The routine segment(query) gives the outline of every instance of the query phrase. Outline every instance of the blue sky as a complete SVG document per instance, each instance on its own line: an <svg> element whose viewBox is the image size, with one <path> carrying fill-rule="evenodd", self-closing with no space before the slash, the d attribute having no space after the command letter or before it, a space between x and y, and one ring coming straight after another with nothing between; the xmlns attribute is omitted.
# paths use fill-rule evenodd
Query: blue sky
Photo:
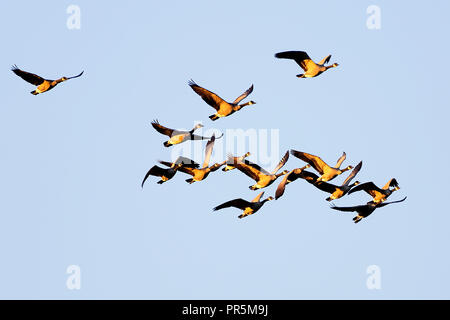
<svg viewBox="0 0 450 320"><path fill-rule="evenodd" d="M6 4L0 14L0 28L3 40L1 81L0 136L1 157L0 298L123 299L450 299L448 209L446 205L448 172L448 64L442 58L447 51L449 2L371 1L331 1L223 2L199 1L162 3L154 1L113 2L69 1L29 3L18 1ZM395 176L402 188L389 199L396 200L409 196L405 202L380 209L357 225L351 223L353 215L330 210L327 195L300 180L288 186L284 198L267 203L256 215L238 220L239 210L228 209L212 213L212 207L233 198L253 199L257 193L247 188L254 182L238 171L213 173L204 181L190 185L182 181L188 177L180 173L170 182L158 186L155 179L149 180L143 190L139 186L146 171L160 159L169 160L172 152L161 145L166 140L149 125L153 118L170 127L190 129L197 120L218 132L235 129L274 130L279 134L279 147L271 151L279 157L290 148L319 155L327 162L334 163L344 150L347 154L346 164L364 163L357 179L382 185ZM231 101L254 83L251 99L258 103L230 117L213 122L207 118L213 111L186 84L191 79ZM329 54L341 65L314 79L296 79L299 69L294 62L274 59L274 53L286 50L305 50L317 61ZM9 71L12 64L48 78L74 75L85 69L84 75L37 97L28 93L34 88ZM68 30L66 8L73 3L81 8L81 30ZM68 290L66 269L70 264L81 267L81 290ZM368 30L366 7L376 4L381 10L381 30ZM381 271L381 290L368 290L366 267L377 264ZM340 206L363 204L371 198L359 192L335 201ZM302 167L305 163L291 156L285 169ZM266 196L273 195L278 182L266 189ZM341 183L346 177L340 176L332 182Z"/></svg>

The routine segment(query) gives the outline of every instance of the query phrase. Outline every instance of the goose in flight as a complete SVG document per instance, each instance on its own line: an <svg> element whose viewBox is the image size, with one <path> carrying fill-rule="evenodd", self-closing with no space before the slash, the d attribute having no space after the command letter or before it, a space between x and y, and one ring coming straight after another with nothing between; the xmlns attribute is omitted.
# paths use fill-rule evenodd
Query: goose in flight
<svg viewBox="0 0 450 320"><path fill-rule="evenodd" d="M351 181L356 175L360 170L362 166L362 160L352 171L349 175L340 186L332 184L327 182L321 181L317 182L318 175L306 171L302 173L301 178L305 179L309 183L313 185L319 189L323 191L332 194L325 200L330 201L341 198L348 193L355 186L359 185L360 181L355 181L354 183L350 184Z"/></svg>
<svg viewBox="0 0 450 320"><path fill-rule="evenodd" d="M37 75L32 73L26 72L20 69L15 65L10 69L18 76L24 80L38 87L29 93L36 95L50 90L60 83L74 78L80 77L84 72L84 71L77 75L72 77L62 77L56 80L45 79Z"/></svg>
<svg viewBox="0 0 450 320"><path fill-rule="evenodd" d="M357 223L362 219L367 217L375 211L375 209L380 208L389 204L403 202L408 197L404 197L402 200L394 201L390 202L376 203L372 201L367 203L366 205L361 205L350 207L338 207L333 204L332 204L331 208L335 210L337 210L345 212L357 212L357 216L353 218L354 223Z"/></svg>
<svg viewBox="0 0 450 320"><path fill-rule="evenodd" d="M225 162L219 163L209 166L209 164L215 140L215 135L213 134L211 138L206 145L205 150L205 158L203 164L201 168L196 168L181 166L178 170L192 176L192 178L186 180L187 183L191 184L197 181L201 181L205 179L209 174L211 172L218 170L221 166L225 164ZM191 163L195 163L193 160L188 159Z"/></svg>
<svg viewBox="0 0 450 320"><path fill-rule="evenodd" d="M319 63L315 63L308 55L305 51L287 51L285 52L280 52L275 54L275 58L293 59L305 72L302 74L295 75L299 78L310 78L315 77L319 75L325 71L331 68L337 67L338 65L336 62L331 65L325 66L329 61L332 55L329 55L321 60Z"/></svg>
<svg viewBox="0 0 450 320"><path fill-rule="evenodd" d="M394 178L385 183L387 184L381 188L377 187L373 182L369 182L361 184L351 190L348 194L363 190L367 193L373 197L373 203L383 202L395 191L400 189L399 185L396 179ZM389 189L392 187L394 189Z"/></svg>
<svg viewBox="0 0 450 320"><path fill-rule="evenodd" d="M191 79L188 83L191 88L209 105L215 109L216 113L208 117L214 121L222 117L226 117L246 106L249 105L255 104L255 101L250 101L242 104L238 104L243 100L253 91L253 85L242 94L238 97L232 102L228 102L224 100L220 97L214 93L204 88L199 86Z"/></svg>
<svg viewBox="0 0 450 320"><path fill-rule="evenodd" d="M272 172L269 172L259 166L260 165L246 163L246 161L242 162L238 162L234 164L237 169L245 174L252 179L257 183L249 187L252 191L253 190L264 188L270 185L279 177L290 172L287 170L277 174L277 173L285 164L288 160L289 156L289 152L288 150L276 167ZM232 162L233 160L229 158L228 162Z"/></svg>
<svg viewBox="0 0 450 320"><path fill-rule="evenodd" d="M198 129L203 127L203 125L199 123L200 124L195 125L193 129L189 131L184 131L172 129L163 126L159 124L158 120L154 120L151 124L155 130L164 135L168 136L170 139L163 143L165 147L169 147L173 145L178 144L190 140L207 140L211 138L196 135L193 132ZM217 138L222 138L223 134L222 135Z"/></svg>
<svg viewBox="0 0 450 320"><path fill-rule="evenodd" d="M171 179L176 173L179 168L183 166L193 168L198 168L199 164L196 163L189 159L180 156L175 162L157 161L161 164L169 168L162 168L156 165L151 168L146 174L142 182L141 187L142 187L149 176L157 176L162 178L156 183L161 184Z"/></svg>
<svg viewBox="0 0 450 320"><path fill-rule="evenodd" d="M256 212L268 201L274 200L271 196L261 201L264 191L263 191L250 202L246 200L240 198L228 201L214 208L213 210L216 211L224 208L233 207L243 210L242 214L237 217L241 219Z"/></svg>
<svg viewBox="0 0 450 320"><path fill-rule="evenodd" d="M224 163L226 163L226 166L221 170L224 171L228 171L232 170L236 168L235 165L236 164L240 162L244 161L245 158L251 155L250 152L248 152L242 156L238 157L235 157L231 155L228 155L228 160Z"/></svg>
<svg viewBox="0 0 450 320"><path fill-rule="evenodd" d="M278 199L284 194L286 185L298 179L299 178L304 178L304 176L303 171L311 166L308 163L307 165L301 168L294 169L291 171L286 175L284 177L281 182L277 188L275 195L275 199L277 200Z"/></svg>
<svg viewBox="0 0 450 320"><path fill-rule="evenodd" d="M324 182L329 181L346 171L353 169L354 168L350 165L345 168L339 169L346 157L346 153L344 151L342 156L338 160L335 166L331 167L323 161L320 157L303 152L298 151L294 150L291 150L291 154L296 157L308 163L317 171L322 175L317 179L317 182L324 181Z"/></svg>

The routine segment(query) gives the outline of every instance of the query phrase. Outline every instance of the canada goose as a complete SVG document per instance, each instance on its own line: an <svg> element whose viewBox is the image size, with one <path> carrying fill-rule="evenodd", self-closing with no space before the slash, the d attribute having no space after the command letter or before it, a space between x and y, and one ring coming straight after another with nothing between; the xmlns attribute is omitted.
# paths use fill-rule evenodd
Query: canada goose
<svg viewBox="0 0 450 320"><path fill-rule="evenodd" d="M210 119L214 121L221 117L225 117L230 115L239 110L243 107L249 105L255 104L254 100L239 105L239 103L249 95L253 90L253 85L231 103L224 100L214 93L204 88L199 86L191 79L188 83L191 88L209 105L214 108L217 112L213 115L209 116Z"/></svg>
<svg viewBox="0 0 450 320"><path fill-rule="evenodd" d="M287 51L285 52L280 52L275 54L275 58L293 59L306 73L296 75L297 77L302 78L310 78L315 77L319 75L325 71L331 68L337 67L338 65L336 62L331 65L327 66L324 65L330 61L331 55L329 55L321 60L317 65L308 55L305 51Z"/></svg>
<svg viewBox="0 0 450 320"><path fill-rule="evenodd" d="M367 217L375 211L375 209L380 208L389 204L403 202L408 197L404 197L402 200L394 201L390 202L376 203L372 201L367 203L366 205L361 205L350 207L337 207L333 203L331 207L332 209L346 212L357 212L358 214L357 216L353 218L353 222L357 223L362 219Z"/></svg>
<svg viewBox="0 0 450 320"><path fill-rule="evenodd" d="M256 197L250 202L240 198L228 201L212 209L215 211L225 208L231 207L235 207L240 209L244 211L241 215L238 216L240 219L253 214L257 212L264 204L265 202L273 200L273 197L269 197L261 201L260 200L264 193L264 191L260 193L259 193L257 197Z"/></svg>
<svg viewBox="0 0 450 320"><path fill-rule="evenodd" d="M252 179L257 183L249 187L252 190L254 190L267 187L275 181L279 177L290 172L287 170L277 174L278 171L284 166L287 161L289 157L289 152L288 150L274 170L270 173L264 169L257 165L251 165L244 162L239 162L235 163L235 167L242 172L248 176ZM229 163L234 160L229 159Z"/></svg>
<svg viewBox="0 0 450 320"><path fill-rule="evenodd" d="M181 166L178 170L193 176L194 177L186 180L189 184L206 179L210 172L213 172L219 169L226 162L221 163L217 163L209 167L209 163L211 156L215 140L215 135L213 134L211 138L208 142L205 148L205 157L203 165L201 168L196 168ZM196 163L193 160L192 163Z"/></svg>
<svg viewBox="0 0 450 320"><path fill-rule="evenodd" d="M85 72L83 71L78 75L71 77L62 77L56 80L51 80L45 79L35 74L34 74L20 70L16 65L13 65L11 69L13 72L24 80L38 87L29 93L36 95L50 90L54 88L58 84L67 80L79 77Z"/></svg>
<svg viewBox="0 0 450 320"><path fill-rule="evenodd" d="M349 194L362 190L363 190L374 198L373 199L372 201L376 203L380 202L384 202L393 192L399 190L400 188L396 179L394 178L390 180L389 180L384 187L380 189L380 188L376 186L373 182L370 182L364 183L350 190ZM394 187L391 190L390 187Z"/></svg>
<svg viewBox="0 0 450 320"><path fill-rule="evenodd" d="M301 177L311 184L315 186L319 189L323 191L331 194L331 196L325 199L328 201L331 201L342 197L348 193L354 186L359 185L360 181L355 181L354 183L350 184L351 181L356 175L360 170L362 166L362 160L353 170L350 174L344 181L341 186L338 186L327 182L321 181L317 182L318 175L306 171L302 172Z"/></svg>
<svg viewBox="0 0 450 320"><path fill-rule="evenodd" d="M226 167L223 168L222 171L227 171L232 170L236 168L235 165L236 163L244 161L245 158L251 155L250 152L248 152L242 156L238 157L233 157L232 155L228 155L228 160L224 163L226 163Z"/></svg>
<svg viewBox="0 0 450 320"><path fill-rule="evenodd" d="M159 124L158 120L155 120L151 123L155 130L164 135L166 135L171 138L163 143L165 147L169 147L173 145L178 144L190 140L207 140L211 138L196 135L192 133L196 130L203 127L203 125L199 123L200 124L195 125L193 129L189 131L184 131L172 129L163 126ZM222 135L217 138L222 138L223 134Z"/></svg>
<svg viewBox="0 0 450 320"><path fill-rule="evenodd" d="M308 163L317 171L322 175L317 179L317 182L322 181L329 181L333 179L337 176L348 170L353 169L352 165L342 169L339 169L341 165L346 158L346 154L344 151L342 156L338 159L337 164L333 167L331 167L323 161L320 157L303 152L298 151L294 150L291 150L291 154L296 157Z"/></svg>
<svg viewBox="0 0 450 320"><path fill-rule="evenodd" d="M286 185L298 179L299 178L303 177L302 172L311 166L308 163L307 165L301 168L298 168L293 170L286 175L285 176L277 188L275 195L275 199L277 200L278 199L284 194Z"/></svg>
<svg viewBox="0 0 450 320"><path fill-rule="evenodd" d="M156 165L151 168L146 174L142 182L141 186L142 188L149 175L161 177L161 179L156 183L161 184L171 179L176 173L179 168L183 166L193 168L198 168L199 164L196 163L189 159L180 156L175 162L157 161L160 163L168 167L169 168L162 168Z"/></svg>

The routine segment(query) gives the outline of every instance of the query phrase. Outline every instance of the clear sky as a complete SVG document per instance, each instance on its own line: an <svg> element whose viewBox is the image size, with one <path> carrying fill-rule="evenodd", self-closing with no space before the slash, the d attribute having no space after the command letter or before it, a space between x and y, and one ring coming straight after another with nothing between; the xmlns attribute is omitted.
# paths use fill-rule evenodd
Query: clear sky
<svg viewBox="0 0 450 320"><path fill-rule="evenodd" d="M0 166L0 298L126 299L450 299L450 284L448 184L449 145L449 63L443 58L450 48L448 40L450 3L446 1L327 1L169 1L72 1L7 2L0 13L1 53ZM402 188L389 198L395 200L408 196L406 202L385 207L355 225L352 221L353 214L331 210L323 192L300 180L288 186L284 198L267 203L256 215L237 220L238 208L212 212L214 206L235 198L253 199L258 192L247 189L254 182L239 171L215 172L204 181L188 185L182 172L161 186L152 177L142 190L139 184L147 170L159 159L170 160L173 151L161 145L166 140L149 125L153 118L170 127L189 129L199 120L205 125L202 132L255 129L264 143L263 132L275 132L279 139L270 153L278 161L286 150L294 149L316 154L333 164L344 150L347 154L345 165L364 162L357 180L382 185L395 176ZM214 112L186 85L189 78L231 101L254 83L251 99L257 103L227 118L212 122L207 117ZM274 59L274 53L286 50L306 50L316 62L329 54L341 65L313 79L297 79L295 75L302 72L293 61ZM35 97L29 93L34 88L9 71L12 64L48 78L75 75L85 69L84 76L64 83L51 91ZM366 25L368 6L377 5L381 11L381 29L371 31ZM69 265L79 265L81 272L81 289L69 290L66 285ZM81 29L67 29L67 9L72 3L81 9ZM376 264L381 272L381 289L368 290L366 268ZM339 207L363 204L371 199L366 193L357 193L335 201ZM216 159L225 157L227 135L216 142ZM305 164L292 156L285 167L292 170ZM266 189L266 196L273 195L280 180ZM202 162L203 140L194 159ZM259 149L248 159L258 162ZM344 174L332 182L339 184L346 178Z"/></svg>

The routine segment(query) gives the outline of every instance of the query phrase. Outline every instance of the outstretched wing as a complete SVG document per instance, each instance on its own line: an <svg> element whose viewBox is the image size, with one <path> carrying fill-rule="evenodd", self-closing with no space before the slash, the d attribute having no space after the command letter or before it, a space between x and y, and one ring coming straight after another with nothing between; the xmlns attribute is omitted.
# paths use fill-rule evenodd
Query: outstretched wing
<svg viewBox="0 0 450 320"><path fill-rule="evenodd" d="M244 99L251 93L252 93L253 89L253 83L249 89L248 89L242 94L237 98L235 99L237 100L233 101L233 104L237 104Z"/></svg>
<svg viewBox="0 0 450 320"><path fill-rule="evenodd" d="M373 197L375 197L378 195L376 194L381 194L382 190L376 186L373 182L368 182L359 185L351 189L348 193L349 195L355 192L363 190L364 191Z"/></svg>
<svg viewBox="0 0 450 320"><path fill-rule="evenodd" d="M235 207L240 209L243 210L248 207L250 206L250 202L240 198L232 200L231 200L224 203L212 209L215 211L225 208L231 207Z"/></svg>
<svg viewBox="0 0 450 320"><path fill-rule="evenodd" d="M248 164L244 162L239 162L241 163L237 163L235 166L238 170L242 172L248 176L252 179L256 181L260 180L259 179L259 174L263 172L256 168L260 166L255 165L257 166L248 165ZM269 175L271 174L269 173L268 173Z"/></svg>
<svg viewBox="0 0 450 320"><path fill-rule="evenodd" d="M66 78L68 79L73 79L81 76L84 72L83 70L81 73L75 76L69 77Z"/></svg>
<svg viewBox="0 0 450 320"><path fill-rule="evenodd" d="M291 150L291 154L296 157L308 163L317 171L321 174L323 174L325 168L329 168L329 167L320 157L306 153L307 152L302 152L294 150Z"/></svg>
<svg viewBox="0 0 450 320"><path fill-rule="evenodd" d="M197 168L199 167L199 164L190 159L185 157L179 156L175 162L174 163L177 164L178 164L182 163L184 167ZM172 162L162 161L157 161L160 163L168 167L171 167L173 164Z"/></svg>
<svg viewBox="0 0 450 320"><path fill-rule="evenodd" d="M302 69L306 71L308 69L307 65L313 63L315 64L306 52L302 51L287 51L285 52L280 52L275 54L275 57L278 58L291 59L295 61Z"/></svg>
<svg viewBox="0 0 450 320"><path fill-rule="evenodd" d="M396 179L394 178L392 178L392 179L388 181L388 183L381 189L386 190L390 188L388 187L392 187L397 188L399 187L399 185Z"/></svg>
<svg viewBox="0 0 450 320"><path fill-rule="evenodd" d="M329 207L332 209L341 211L346 212L360 212L358 211L363 210L368 206L366 205L361 205L350 207L338 207L333 204Z"/></svg>
<svg viewBox="0 0 450 320"><path fill-rule="evenodd" d="M174 131L174 130L163 126L159 124L158 120L155 120L151 123L155 130L156 130L160 133L167 136L171 137Z"/></svg>
<svg viewBox="0 0 450 320"><path fill-rule="evenodd" d="M272 174L276 174L278 171L279 170L285 165L289 158L289 151L286 151L285 155L283 157L273 171Z"/></svg>
<svg viewBox="0 0 450 320"><path fill-rule="evenodd" d="M15 64L11 69L16 75L20 77L24 80L32 84L37 86L41 84L45 81L45 79L35 74L34 74L20 70Z"/></svg>
<svg viewBox="0 0 450 320"><path fill-rule="evenodd" d="M228 155L228 158L227 163L231 164L235 167L237 168L239 165L239 164L243 164L246 166L248 166L256 172L254 173L262 173L266 175L270 175L270 173L260 166L246 159L243 160L245 161L242 161L231 155Z"/></svg>
<svg viewBox="0 0 450 320"><path fill-rule="evenodd" d="M161 177L162 176L165 174L167 169L162 168L156 165L149 169L149 170L146 174L141 184L141 186L142 188L144 184L147 179L150 175L157 176Z"/></svg>
<svg viewBox="0 0 450 320"><path fill-rule="evenodd" d="M342 156L339 158L334 168L339 169L337 168L341 168L340 167L345 159L346 159L346 154L347 153L343 152Z"/></svg>
<svg viewBox="0 0 450 320"><path fill-rule="evenodd" d="M224 100L216 94L198 85L191 79L188 83L188 84L205 102L212 107L218 111L220 107L220 104L225 101Z"/></svg>
<svg viewBox="0 0 450 320"><path fill-rule="evenodd" d="M211 138L206 145L205 150L205 157L203 165L202 169L203 168L205 168L209 166L209 164L213 149L215 141L215 135L213 134Z"/></svg>
<svg viewBox="0 0 450 320"><path fill-rule="evenodd" d="M265 192L264 191L260 193L250 202L259 202L262 196L263 196Z"/></svg>
<svg viewBox="0 0 450 320"><path fill-rule="evenodd" d="M360 162L352 171L349 175L344 181L342 185L348 185L351 181L357 174L360 170L362 166L362 161L360 161Z"/></svg>
<svg viewBox="0 0 450 320"><path fill-rule="evenodd" d="M405 196L403 199L395 201L385 202L378 204L377 203L377 207L382 207L390 204L397 203L405 201L407 197Z"/></svg>
<svg viewBox="0 0 450 320"><path fill-rule="evenodd" d="M289 177L292 174L293 170L288 174L284 176L284 177L278 186L275 193L275 198L276 200L282 196L284 194L286 185L290 182Z"/></svg>
<svg viewBox="0 0 450 320"><path fill-rule="evenodd" d="M331 57L331 55L328 55L328 56L324 58L320 61L319 62L318 64L321 65L323 65L329 62Z"/></svg>

